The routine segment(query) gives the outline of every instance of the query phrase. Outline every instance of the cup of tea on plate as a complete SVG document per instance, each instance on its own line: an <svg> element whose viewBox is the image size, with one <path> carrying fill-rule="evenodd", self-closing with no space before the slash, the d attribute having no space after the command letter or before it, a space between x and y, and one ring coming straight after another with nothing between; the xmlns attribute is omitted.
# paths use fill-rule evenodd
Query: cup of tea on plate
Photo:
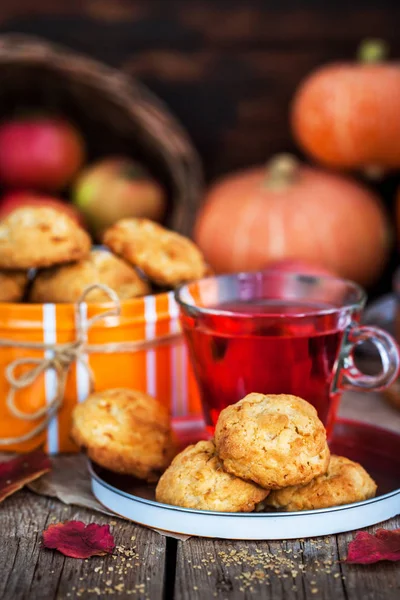
<svg viewBox="0 0 400 600"><path fill-rule="evenodd" d="M394 381L399 371L400 358L397 344L387 332L372 326L362 326L359 321L367 298L364 290L355 283L337 278L270 271L262 271L209 277L177 288L175 296L180 308L181 323L198 384L207 428L212 433L221 410L252 392L268 394L290 394L298 396L313 404L329 435L332 431L341 394L346 389L370 391L383 389ZM380 357L381 365L378 373L369 375L359 371L354 358L355 347L368 340L374 344Z"/></svg>

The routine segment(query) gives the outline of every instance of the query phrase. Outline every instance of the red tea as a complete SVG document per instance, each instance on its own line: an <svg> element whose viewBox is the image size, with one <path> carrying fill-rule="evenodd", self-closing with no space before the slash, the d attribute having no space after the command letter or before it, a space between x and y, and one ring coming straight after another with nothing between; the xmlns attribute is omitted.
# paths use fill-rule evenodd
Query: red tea
<svg viewBox="0 0 400 600"><path fill-rule="evenodd" d="M342 337L340 329L337 307L325 305L291 303L287 301L256 300L225 303L209 308L225 312L219 314L203 312L195 316L182 315L182 322L199 385L207 426L212 432L221 410L228 405L236 402L250 392L278 394L292 394L302 397L314 405L327 428L331 427L340 396L333 397L330 392L334 364L338 354Z"/></svg>

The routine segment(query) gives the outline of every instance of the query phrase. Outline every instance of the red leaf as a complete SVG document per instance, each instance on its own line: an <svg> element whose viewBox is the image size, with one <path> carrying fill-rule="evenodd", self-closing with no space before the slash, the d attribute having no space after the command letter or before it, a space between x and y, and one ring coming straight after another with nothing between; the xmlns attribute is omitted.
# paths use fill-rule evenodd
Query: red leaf
<svg viewBox="0 0 400 600"><path fill-rule="evenodd" d="M0 463L0 502L10 495L23 487L27 483L39 477L43 474L51 470L51 463L48 457L41 450L37 450L30 453L19 456L14 459Z"/></svg>
<svg viewBox="0 0 400 600"><path fill-rule="evenodd" d="M395 561L400 560L400 529L392 530L378 529L374 535L366 532L358 532L355 539L348 545L348 555L345 562L352 564L369 564L384 560Z"/></svg>
<svg viewBox="0 0 400 600"><path fill-rule="evenodd" d="M80 521L67 521L63 523L52 524L43 533L43 543L44 547L57 550L67 556L74 558L88 558L96 555L101 556L112 552L115 546L114 538L110 531L109 525L99 525L94 523L87 525Z"/></svg>

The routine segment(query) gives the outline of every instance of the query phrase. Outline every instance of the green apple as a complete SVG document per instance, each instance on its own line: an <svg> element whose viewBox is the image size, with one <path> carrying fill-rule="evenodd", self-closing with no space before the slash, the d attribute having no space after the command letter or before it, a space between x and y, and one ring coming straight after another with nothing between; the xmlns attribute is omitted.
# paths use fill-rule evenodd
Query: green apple
<svg viewBox="0 0 400 600"><path fill-rule="evenodd" d="M147 171L142 165L128 158L122 157L108 157L90 165L82 172L75 182L72 192L72 201L83 214L90 229L97 240L101 240L103 231L122 218L137 217L147 218L158 222L163 218L166 208L166 195L163 188Z"/></svg>

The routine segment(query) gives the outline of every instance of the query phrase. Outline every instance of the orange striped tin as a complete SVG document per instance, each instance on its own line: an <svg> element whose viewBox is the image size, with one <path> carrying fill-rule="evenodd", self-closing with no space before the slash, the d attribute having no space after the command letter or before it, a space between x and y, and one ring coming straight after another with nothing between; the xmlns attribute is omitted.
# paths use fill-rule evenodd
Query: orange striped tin
<svg viewBox="0 0 400 600"><path fill-rule="evenodd" d="M121 315L109 317L95 323L87 332L87 343L99 345L122 342L149 342L146 348L124 353L93 353L82 356L92 369L96 391L117 387L127 387L144 391L156 397L169 408L173 417L201 418L201 408L197 387L188 359L186 348L181 335L166 344L157 344L160 338L180 331L178 307L172 292L121 302ZM7 340L53 344L72 342L77 336L78 311L81 322L107 309L108 304L37 304L0 304L0 339ZM85 399L90 390L90 380L88 371L80 362L74 362L69 371L62 407L43 432L27 442L2 446L0 450L24 452L43 445L49 454L77 451L69 436L72 409L76 403ZM35 350L0 346L0 438L20 436L30 431L38 422L21 420L11 414L6 404L6 397L10 387L4 374L8 365L17 358L43 358L51 351ZM55 394L57 384L56 373L49 369L26 388L17 392L16 406L24 412L34 412L51 401Z"/></svg>

